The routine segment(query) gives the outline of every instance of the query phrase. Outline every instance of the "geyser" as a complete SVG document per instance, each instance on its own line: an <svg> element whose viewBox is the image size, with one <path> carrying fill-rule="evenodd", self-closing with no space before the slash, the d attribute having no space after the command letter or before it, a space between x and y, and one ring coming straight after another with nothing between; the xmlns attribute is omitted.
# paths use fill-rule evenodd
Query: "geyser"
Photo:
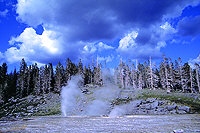
<svg viewBox="0 0 200 133"><path fill-rule="evenodd" d="M81 95L81 91L78 85L78 83L82 80L81 76L73 76L70 81L69 81L67 86L63 87L62 86L61 95L61 110L63 115L65 116L69 115L73 115L74 109L75 109L76 101L77 97Z"/></svg>
<svg viewBox="0 0 200 133"><path fill-rule="evenodd" d="M75 115L81 115L96 116L100 116L105 115L109 116L110 112L111 112L110 116L115 117L113 116L124 114L122 110L116 108L112 111L112 101L119 97L120 95L121 89L115 85L111 82L104 82L104 85L100 87L100 86L91 85L91 87L86 88L82 85L80 84L83 80L81 76L73 76L70 81L69 81L67 86L63 87L61 93L61 107L62 113L64 116ZM84 90L88 90L88 93L86 94L82 92Z"/></svg>

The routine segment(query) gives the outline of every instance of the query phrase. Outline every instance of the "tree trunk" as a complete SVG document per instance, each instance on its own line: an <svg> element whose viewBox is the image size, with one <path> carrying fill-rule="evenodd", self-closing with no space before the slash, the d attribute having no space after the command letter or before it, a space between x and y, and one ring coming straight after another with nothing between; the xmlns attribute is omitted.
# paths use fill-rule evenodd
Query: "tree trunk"
<svg viewBox="0 0 200 133"><path fill-rule="evenodd" d="M191 93L193 93L193 83L192 72L192 68L190 68L190 75L191 87Z"/></svg>
<svg viewBox="0 0 200 133"><path fill-rule="evenodd" d="M199 76L199 72L197 64L196 67L196 75L197 83L199 92L200 94L200 89Z"/></svg>
<svg viewBox="0 0 200 133"><path fill-rule="evenodd" d="M150 59L150 79L151 85L151 89L155 90L153 83L153 75L151 62L151 56Z"/></svg>

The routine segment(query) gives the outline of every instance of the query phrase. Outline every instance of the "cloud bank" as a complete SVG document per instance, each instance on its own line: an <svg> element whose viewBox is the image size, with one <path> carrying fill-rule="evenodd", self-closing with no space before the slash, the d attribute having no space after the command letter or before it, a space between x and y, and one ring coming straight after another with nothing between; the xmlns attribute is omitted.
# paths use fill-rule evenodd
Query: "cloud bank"
<svg viewBox="0 0 200 133"><path fill-rule="evenodd" d="M99 0L95 1L91 0L77 1L79 0L69 0L65 1L61 0L42 0L38 1L32 0L19 0L16 6L17 20L30 26L22 33L17 37L15 37L10 40L11 44L14 44L5 54L9 62L14 62L18 60L22 57L26 58L31 61L36 61L42 63L46 63L53 59L56 63L57 60L64 60L69 57L73 60L78 60L78 58L87 58L98 53L103 53L108 50L119 55L131 58L146 58L150 56L153 58L158 58L161 54L160 49L166 45L166 41L172 39L172 35L177 33L176 29L171 24L166 21L173 18L179 17L186 6L195 6L199 4L199 0L169 0L165 1L153 0L143 0L145 1L137 0L121 0L117 1L113 0ZM181 35L185 36L189 34L187 29L194 29L191 27L186 27L187 23L198 23L199 17L195 17L191 22L184 18L178 25L178 31ZM37 35L33 28L41 24L44 28L42 35ZM195 34L199 33L199 29L195 29ZM37 57L37 53L41 53L40 58ZM111 42L108 46L105 42ZM117 39L119 42L115 43Z"/></svg>

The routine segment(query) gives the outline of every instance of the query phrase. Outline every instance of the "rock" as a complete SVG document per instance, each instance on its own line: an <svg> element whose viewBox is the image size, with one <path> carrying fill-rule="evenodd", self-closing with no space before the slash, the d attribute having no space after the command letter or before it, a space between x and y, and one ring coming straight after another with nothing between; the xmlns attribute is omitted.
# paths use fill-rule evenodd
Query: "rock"
<svg viewBox="0 0 200 133"><path fill-rule="evenodd" d="M27 110L28 113L33 113L35 111L31 110Z"/></svg>
<svg viewBox="0 0 200 133"><path fill-rule="evenodd" d="M158 107L158 101L156 101L150 104L151 105L151 109L154 109Z"/></svg>
<svg viewBox="0 0 200 133"><path fill-rule="evenodd" d="M169 114L168 111L164 112L166 111L161 112L157 111L155 111L155 114L160 115L164 115Z"/></svg>
<svg viewBox="0 0 200 133"><path fill-rule="evenodd" d="M28 117L29 116L33 115L33 113L27 113Z"/></svg>
<svg viewBox="0 0 200 133"><path fill-rule="evenodd" d="M33 109L34 106L29 106L28 105L27 110L29 110Z"/></svg>
<svg viewBox="0 0 200 133"><path fill-rule="evenodd" d="M147 102L148 101L145 100L141 101L141 104L146 104Z"/></svg>
<svg viewBox="0 0 200 133"><path fill-rule="evenodd" d="M177 114L176 110L172 110L171 112L170 110L170 114Z"/></svg>
<svg viewBox="0 0 200 133"><path fill-rule="evenodd" d="M160 101L159 99L158 103L158 106L162 106L164 103L164 101Z"/></svg>
<svg viewBox="0 0 200 133"><path fill-rule="evenodd" d="M187 112L191 111L190 110L190 107L182 105L178 105L178 110L183 110Z"/></svg>
<svg viewBox="0 0 200 133"><path fill-rule="evenodd" d="M141 100L136 100L132 102L129 104L133 107L131 108L135 108L139 106L142 102Z"/></svg>
<svg viewBox="0 0 200 133"><path fill-rule="evenodd" d="M157 107L159 108L155 110L158 112L168 112L166 111L168 110L163 107Z"/></svg>
<svg viewBox="0 0 200 133"><path fill-rule="evenodd" d="M147 103L152 103L157 99L155 98L148 98L146 99Z"/></svg>
<svg viewBox="0 0 200 133"><path fill-rule="evenodd" d="M177 113L180 114L185 114L187 113L183 110L177 110Z"/></svg>
<svg viewBox="0 0 200 133"><path fill-rule="evenodd" d="M138 110L138 114L140 115L144 115L148 113L147 112L146 110Z"/></svg>
<svg viewBox="0 0 200 133"><path fill-rule="evenodd" d="M156 112L155 110L148 110L147 113L148 114L152 115L157 113Z"/></svg>
<svg viewBox="0 0 200 133"><path fill-rule="evenodd" d="M148 105L144 108L147 110L151 110L151 105L150 104L146 104Z"/></svg>
<svg viewBox="0 0 200 133"><path fill-rule="evenodd" d="M28 109L22 108L21 109L22 111L26 111Z"/></svg>
<svg viewBox="0 0 200 133"><path fill-rule="evenodd" d="M185 131L181 129L177 129L172 131L174 132L172 133L183 133Z"/></svg>
<svg viewBox="0 0 200 133"><path fill-rule="evenodd" d="M143 109L150 110L151 109L151 105L149 104L144 104L140 105L140 108Z"/></svg>
<svg viewBox="0 0 200 133"><path fill-rule="evenodd" d="M174 110L177 106L176 104L174 105L169 105L165 107L168 111L170 111Z"/></svg>
<svg viewBox="0 0 200 133"><path fill-rule="evenodd" d="M82 90L82 93L88 94L89 90L85 88Z"/></svg>
<svg viewBox="0 0 200 133"><path fill-rule="evenodd" d="M131 114L133 115L138 114L139 110L138 112L138 109L133 109Z"/></svg>
<svg viewBox="0 0 200 133"><path fill-rule="evenodd" d="M23 116L28 116L28 113L23 113Z"/></svg>
<svg viewBox="0 0 200 133"><path fill-rule="evenodd" d="M13 114L17 117L20 117L21 113L15 113Z"/></svg>

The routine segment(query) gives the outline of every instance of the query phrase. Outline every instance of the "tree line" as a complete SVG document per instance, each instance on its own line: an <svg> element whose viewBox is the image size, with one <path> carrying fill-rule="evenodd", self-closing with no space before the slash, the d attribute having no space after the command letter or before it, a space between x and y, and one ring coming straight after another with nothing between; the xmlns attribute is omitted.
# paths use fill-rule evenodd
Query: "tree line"
<svg viewBox="0 0 200 133"><path fill-rule="evenodd" d="M172 58L167 58L163 55L163 59L158 68L154 65L156 64L152 65L151 58L146 62L142 64L132 64L132 66L130 62L129 64L124 63L121 59L119 66L115 68L114 77L115 84L118 84L120 87L125 88L137 88L139 89L148 88L153 90L158 89L164 89L168 92L177 91L183 92L200 93L199 71L199 64L194 64L195 68L192 68L188 63L182 64L181 58L179 58L173 63L171 59Z"/></svg>
<svg viewBox="0 0 200 133"><path fill-rule="evenodd" d="M34 95L40 95L51 92L60 94L62 86L66 86L68 82L74 74L75 75L81 75L83 79L84 79L83 84L91 84L102 85L102 77L101 69L100 65L95 66L94 63L93 63L87 67L82 64L81 59L77 65L74 63L68 58L66 62L66 67L65 67L59 62L56 66L54 71L54 69L52 63L50 63L41 67L38 67L37 63L27 66L27 64L23 58L20 64L20 68L18 72L17 72L15 68L14 71L9 74L7 74L7 65L8 64L4 63L0 67L0 100L7 101L12 97L18 98L22 98L27 96L31 94Z"/></svg>
<svg viewBox="0 0 200 133"><path fill-rule="evenodd" d="M73 75L81 75L83 79L83 85L92 84L101 86L104 84L104 80L108 80L103 78L102 65L98 63L98 59L96 66L93 61L89 66L83 66L81 59L78 64L73 63L68 57L65 67L59 62L54 69L52 63L50 63L41 67L38 67L37 63L28 66L23 58L20 64L20 68L18 72L14 68L14 71L8 74L7 71L7 64L3 63L0 67L0 100L7 101L12 97L18 98L22 98L27 96L31 94L34 95L41 95L47 93L52 92L60 94L62 86L66 86L69 81ZM141 89L148 88L153 90L158 89L164 89L168 92L177 91L195 93L200 93L199 70L199 64L195 64L195 68L192 68L188 63L182 64L181 57L173 63L170 58L163 57L163 59L158 68L157 66L151 62L151 57L147 62L136 64L130 62L127 64L121 60L119 65L115 68L114 72L114 76L112 78L115 84L122 88L128 88L132 89L136 88Z"/></svg>

